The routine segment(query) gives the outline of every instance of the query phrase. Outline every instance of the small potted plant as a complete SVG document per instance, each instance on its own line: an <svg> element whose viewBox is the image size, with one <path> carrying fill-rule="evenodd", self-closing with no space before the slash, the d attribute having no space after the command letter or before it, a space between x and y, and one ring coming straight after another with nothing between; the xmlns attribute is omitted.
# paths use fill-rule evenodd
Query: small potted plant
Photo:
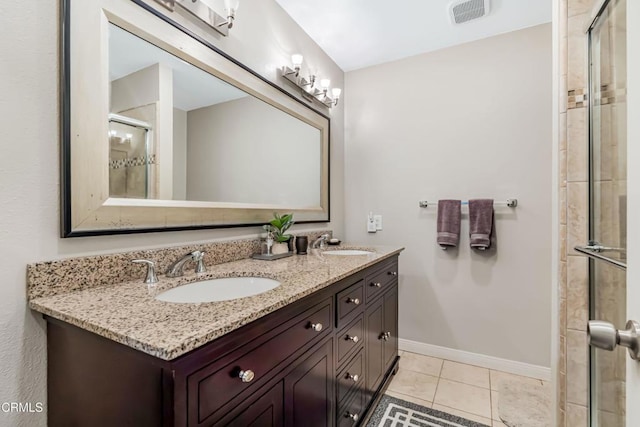
<svg viewBox="0 0 640 427"><path fill-rule="evenodd" d="M288 243L292 237L291 235L286 233L289 228L294 224L293 213L281 215L274 213L274 219L271 220L269 224L265 225L264 229L268 232L272 233L274 241L272 251L273 255L287 253L290 251Z"/></svg>

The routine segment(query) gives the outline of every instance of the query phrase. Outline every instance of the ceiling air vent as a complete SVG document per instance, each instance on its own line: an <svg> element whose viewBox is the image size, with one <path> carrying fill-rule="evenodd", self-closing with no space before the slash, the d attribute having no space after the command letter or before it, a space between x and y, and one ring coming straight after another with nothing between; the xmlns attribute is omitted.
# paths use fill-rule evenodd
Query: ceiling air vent
<svg viewBox="0 0 640 427"><path fill-rule="evenodd" d="M464 23L484 16L488 14L490 10L489 0L464 0L453 2L450 7L450 13L453 23L458 24Z"/></svg>

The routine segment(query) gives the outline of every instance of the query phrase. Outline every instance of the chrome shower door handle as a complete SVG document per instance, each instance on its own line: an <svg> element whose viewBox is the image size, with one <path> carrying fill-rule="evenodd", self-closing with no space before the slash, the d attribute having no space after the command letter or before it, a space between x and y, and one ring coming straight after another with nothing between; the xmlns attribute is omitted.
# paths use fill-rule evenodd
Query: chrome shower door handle
<svg viewBox="0 0 640 427"><path fill-rule="evenodd" d="M590 346L610 351L613 351L618 344L628 349L630 357L634 360L640 360L640 323L634 320L628 320L625 330L617 330L613 324L608 322L596 320L592 320L588 322L587 332Z"/></svg>

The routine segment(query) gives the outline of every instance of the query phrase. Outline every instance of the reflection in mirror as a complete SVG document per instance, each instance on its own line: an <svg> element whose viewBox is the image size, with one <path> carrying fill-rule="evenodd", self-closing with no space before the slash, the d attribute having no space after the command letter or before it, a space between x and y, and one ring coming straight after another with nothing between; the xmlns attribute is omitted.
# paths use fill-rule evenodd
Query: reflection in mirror
<svg viewBox="0 0 640 427"><path fill-rule="evenodd" d="M322 135L321 130L239 89L110 23L109 34L110 111L109 124L109 195L113 198L180 200L255 204L307 208L319 207L321 203Z"/></svg>
<svg viewBox="0 0 640 427"><path fill-rule="evenodd" d="M150 176L155 160L155 155L149 151L151 140L151 126L144 122L130 119L126 117L110 113L109 120L109 193L111 197L126 198L153 198L156 189L150 187L151 180Z"/></svg>

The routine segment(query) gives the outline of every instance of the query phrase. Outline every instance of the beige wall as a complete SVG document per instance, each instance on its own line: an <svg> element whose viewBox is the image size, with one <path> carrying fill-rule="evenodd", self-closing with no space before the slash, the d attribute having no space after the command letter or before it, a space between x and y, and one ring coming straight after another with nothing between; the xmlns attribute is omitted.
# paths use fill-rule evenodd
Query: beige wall
<svg viewBox="0 0 640 427"><path fill-rule="evenodd" d="M173 200L187 200L187 112L174 107L173 125Z"/></svg>
<svg viewBox="0 0 640 427"><path fill-rule="evenodd" d="M271 204L304 207L318 207L321 203L321 161L322 151L320 130L252 96L242 98L189 111L187 115L187 200Z"/></svg>
<svg viewBox="0 0 640 427"><path fill-rule="evenodd" d="M150 198L172 199L173 190L173 72L167 65L155 64L111 82L111 112L122 114L129 117L145 121L152 125L153 147L150 151L156 155L156 162L152 170L152 178L155 184L151 186Z"/></svg>
<svg viewBox="0 0 640 427"><path fill-rule="evenodd" d="M11 36L0 38L0 116L12 126L5 126L0 159L0 199L3 207L0 219L0 267L2 274L0 297L0 402L21 401L46 401L46 350L45 325L40 316L31 312L26 305L25 266L30 262L95 253L116 252L137 248L159 247L193 242L217 240L258 235L260 227L219 230L209 230L67 239L59 239L59 196L58 37L58 1L40 1L23 3L5 3L2 13L3 31ZM292 52L301 52L338 86L343 86L343 73L273 0L243 0L231 35L227 38L211 36L213 42L231 55L288 90L288 84L278 77L277 67L289 62ZM332 149L332 223L325 225L343 236L342 178L343 174L343 111L341 105L331 111ZM15 415L0 412L0 426L24 427L45 424L45 415ZM297 227L304 230L326 226L311 224Z"/></svg>
<svg viewBox="0 0 640 427"><path fill-rule="evenodd" d="M427 54L347 73L346 96L346 227L348 240L376 244L397 244L407 247L401 257L400 302L400 338L549 368L550 364L551 244L551 178L552 144L551 25L547 24ZM436 208L419 209L418 200L496 198L518 198L520 205L514 210L504 207L496 208L497 248L485 254L469 250L468 216L463 213L461 248L444 252L436 244ZM384 215L384 230L374 234L366 233L365 220L368 211Z"/></svg>

